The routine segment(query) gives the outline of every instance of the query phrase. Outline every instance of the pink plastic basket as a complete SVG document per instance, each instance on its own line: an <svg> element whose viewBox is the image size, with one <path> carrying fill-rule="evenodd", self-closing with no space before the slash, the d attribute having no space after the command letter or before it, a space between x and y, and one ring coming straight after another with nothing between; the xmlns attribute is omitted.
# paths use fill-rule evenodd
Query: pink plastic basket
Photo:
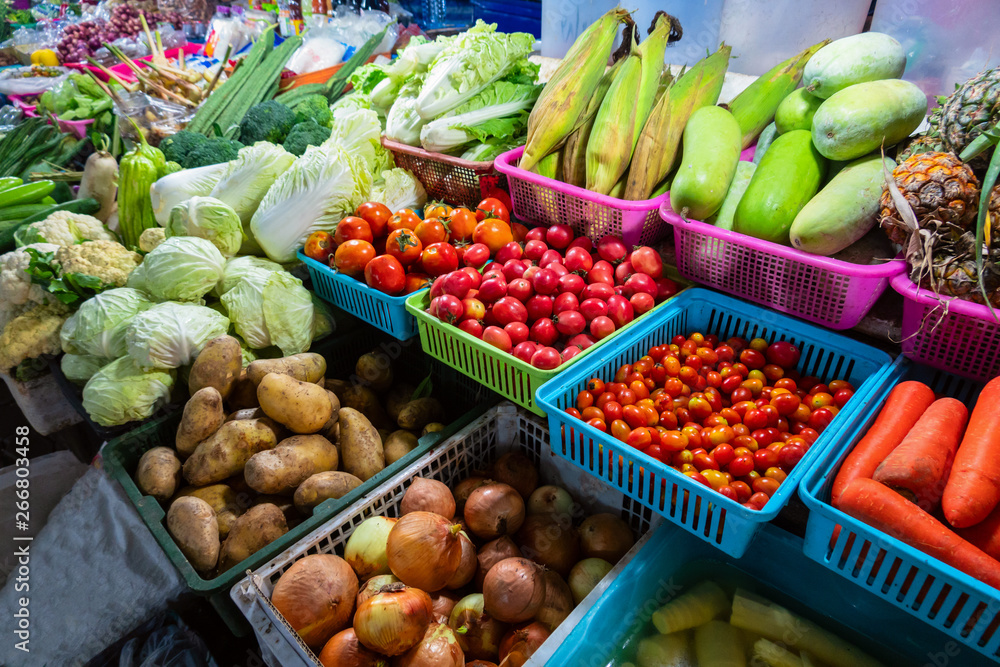
<svg viewBox="0 0 1000 667"><path fill-rule="evenodd" d="M430 198L454 205L462 205L475 208L491 189L498 187L507 190L506 178L495 172L493 161L476 162L428 151L382 137L382 144L392 153L397 166L411 171L424 186Z"/></svg>
<svg viewBox="0 0 1000 667"><path fill-rule="evenodd" d="M666 201L659 210L662 217L673 224L677 266L681 275L694 281L833 329L848 329L857 325L885 290L893 276L905 271L905 263L898 259L874 265L860 265L806 253L795 249L723 229L699 221L685 220L676 214Z"/></svg>
<svg viewBox="0 0 1000 667"><path fill-rule="evenodd" d="M73 121L56 118L57 124L60 130L65 133L70 133L81 139L85 137L89 125L93 124L93 119ZM21 109L25 117L38 117L37 109L37 105L28 104L19 96L12 95L8 97L17 107Z"/></svg>
<svg viewBox="0 0 1000 667"><path fill-rule="evenodd" d="M177 58L182 49L186 55L197 54L202 46L201 44L189 43L182 47L178 47L166 50L164 55L168 58ZM130 81L136 80L134 74L127 64L123 63L118 64L107 68L123 79ZM101 69L92 65L86 63L82 63L78 66L89 71L102 81L106 82L110 79ZM149 61L153 56L146 56L133 60L142 61Z"/></svg>
<svg viewBox="0 0 1000 667"><path fill-rule="evenodd" d="M964 377L980 381L986 381L1000 374L1000 310L991 311L987 306L956 298L944 298L914 284L905 271L892 278L891 285L904 299L901 349L905 356L920 363Z"/></svg>

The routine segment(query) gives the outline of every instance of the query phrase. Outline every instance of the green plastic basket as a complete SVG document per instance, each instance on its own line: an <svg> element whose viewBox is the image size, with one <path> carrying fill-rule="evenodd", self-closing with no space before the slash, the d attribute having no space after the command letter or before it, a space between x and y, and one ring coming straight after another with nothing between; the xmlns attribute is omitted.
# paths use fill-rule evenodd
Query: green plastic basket
<svg viewBox="0 0 1000 667"><path fill-rule="evenodd" d="M117 480L170 560L180 572L191 590L200 595L207 596L218 613L237 637L246 635L250 628L227 594L228 590L250 569L254 569L279 554L318 526L343 510L439 443L462 428L495 403L498 397L459 374L434 362L420 351L415 338L410 342L396 340L368 326L314 346L313 351L323 354L328 360L328 376L348 378L353 374L355 361L360 355L377 348L391 356L398 377L417 384L431 373L436 393L449 411L458 417L443 430L420 438L418 447L342 498L328 500L314 509L313 515L292 528L284 535L240 563L211 579L204 579L192 566L167 531L165 523L166 508L152 496L142 495L131 477L143 453L156 446L173 446L181 412L165 415L109 442L102 452L104 466L110 476Z"/></svg>
<svg viewBox="0 0 1000 667"><path fill-rule="evenodd" d="M626 326L588 348L569 361L552 370L541 370L431 315L427 310L430 303L430 291L414 293L406 302L406 309L416 317L421 345L425 352L506 398L538 415L546 414L536 402L535 395L538 388L582 359L589 359L611 349L621 332L629 330L635 322L642 321L664 308L672 299L668 299ZM678 294L686 287L686 283L670 275L680 287Z"/></svg>

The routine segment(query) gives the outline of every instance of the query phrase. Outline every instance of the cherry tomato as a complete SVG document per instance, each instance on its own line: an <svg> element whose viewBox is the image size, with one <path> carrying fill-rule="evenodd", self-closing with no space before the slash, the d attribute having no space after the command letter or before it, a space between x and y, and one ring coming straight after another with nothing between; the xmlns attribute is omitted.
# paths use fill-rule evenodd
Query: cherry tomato
<svg viewBox="0 0 1000 667"><path fill-rule="evenodd" d="M322 231L312 232L307 239L303 252L308 257L328 265L330 257L335 253L335 244L334 240L328 232Z"/></svg>
<svg viewBox="0 0 1000 667"><path fill-rule="evenodd" d="M620 419L617 419L612 422L610 431L613 437L623 442L625 442L632 430L626 422Z"/></svg>
<svg viewBox="0 0 1000 667"><path fill-rule="evenodd" d="M384 293L392 295L401 293L405 287L406 280L404 267L396 258L390 255L383 255L373 259L366 264L364 271L366 282L369 286Z"/></svg>
<svg viewBox="0 0 1000 667"><path fill-rule="evenodd" d="M745 482L737 480L732 482L729 486L736 492L736 500L739 502L744 503L749 499L752 494L752 490L749 485Z"/></svg>
<svg viewBox="0 0 1000 667"><path fill-rule="evenodd" d="M599 396L604 390L604 382L597 378L593 378L588 381L586 389L595 395L595 396Z"/></svg>
<svg viewBox="0 0 1000 667"><path fill-rule="evenodd" d="M578 419L582 419L582 415L581 415L580 411L573 407L564 409L566 413Z"/></svg>
<svg viewBox="0 0 1000 667"><path fill-rule="evenodd" d="M420 262L425 272L434 277L447 274L458 269L458 259L457 254L454 248L451 244L444 242L440 242L429 245L423 248L420 258Z"/></svg>
<svg viewBox="0 0 1000 667"><path fill-rule="evenodd" d="M508 223L510 222L509 207L498 199L493 197L487 197L478 204L476 212L476 217L479 222L488 218L498 218Z"/></svg>
<svg viewBox="0 0 1000 667"><path fill-rule="evenodd" d="M727 484L716 489L717 492L729 499L735 501L739 502L738 494L734 488L731 485Z"/></svg>
<svg viewBox="0 0 1000 667"><path fill-rule="evenodd" d="M770 499L770 498L767 494L759 492L755 492L747 501L746 505L756 510L762 510Z"/></svg>
<svg viewBox="0 0 1000 667"><path fill-rule="evenodd" d="M711 451L713 457L719 465L724 467L730 464L734 460L735 456L733 447L727 443L716 445Z"/></svg>
<svg viewBox="0 0 1000 667"><path fill-rule="evenodd" d="M370 242L360 240L349 240L339 246L335 252L334 259L337 270L342 273L360 279L364 272L366 265L376 257L375 249Z"/></svg>
<svg viewBox="0 0 1000 667"><path fill-rule="evenodd" d="M714 490L718 490L723 486L728 486L728 480L722 472L712 469L705 469L700 472L706 479ZM694 464L697 469L698 465L697 462Z"/></svg>
<svg viewBox="0 0 1000 667"><path fill-rule="evenodd" d="M835 415L833 411L828 407L823 407L812 411L807 422L809 427L820 433L826 428L833 419Z"/></svg>
<svg viewBox="0 0 1000 667"><path fill-rule="evenodd" d="M387 225L389 220L392 216L390 209L383 204L375 202L367 202L360 205L355 214L367 222L374 237L379 237L386 233Z"/></svg>
<svg viewBox="0 0 1000 667"><path fill-rule="evenodd" d="M780 486L780 481L769 477L761 477L753 482L752 487L755 493L763 493L770 497L777 491Z"/></svg>
<svg viewBox="0 0 1000 667"><path fill-rule="evenodd" d="M711 489L711 485L708 481L700 472L692 471L687 471L683 473L698 482Z"/></svg>
<svg viewBox="0 0 1000 667"><path fill-rule="evenodd" d="M623 418L630 427L634 429L646 425L647 420L645 415L639 407L635 405L625 403L622 411L623 413Z"/></svg>
<svg viewBox="0 0 1000 667"><path fill-rule="evenodd" d="M421 289L423 289L430 286L430 278L426 274L420 273L408 273L406 276L406 280L403 292L405 294L410 294Z"/></svg>
<svg viewBox="0 0 1000 667"><path fill-rule="evenodd" d="M599 408L595 406L589 406L582 409L581 412L583 419L588 421L591 419L599 419L603 422L606 418L604 412Z"/></svg>
<svg viewBox="0 0 1000 667"><path fill-rule="evenodd" d="M795 413L800 405L800 399L796 394L788 393L784 393L776 395L772 394L770 403L777 411L779 415L787 417Z"/></svg>
<svg viewBox="0 0 1000 667"><path fill-rule="evenodd" d="M768 448L763 448L756 451L753 456L754 460L754 469L762 473L771 467L779 465L779 452Z"/></svg>
<svg viewBox="0 0 1000 667"><path fill-rule="evenodd" d="M737 456L728 464L728 469L735 477L742 477L753 471L755 466L753 455L744 454L744 455Z"/></svg>
<svg viewBox="0 0 1000 667"><path fill-rule="evenodd" d="M764 477L773 479L779 482L784 482L787 477L786 472L782 468L778 467L770 467L764 472Z"/></svg>
<svg viewBox="0 0 1000 667"><path fill-rule="evenodd" d="M411 265L419 259L423 250L423 246L417 237L411 230L402 228L390 232L386 241L386 253L394 257L405 266Z"/></svg>
<svg viewBox="0 0 1000 667"><path fill-rule="evenodd" d="M446 242L448 239L448 233L440 219L433 217L424 219L414 228L414 232L417 237L425 247L435 243Z"/></svg>
<svg viewBox="0 0 1000 667"><path fill-rule="evenodd" d="M834 395L834 403L838 408L842 408L850 399L853 395L854 391L847 389L839 389Z"/></svg>
<svg viewBox="0 0 1000 667"><path fill-rule="evenodd" d="M645 451L652 443L652 439L649 430L643 426L638 428L635 428L630 432L625 441L629 445L641 451Z"/></svg>
<svg viewBox="0 0 1000 667"><path fill-rule="evenodd" d="M595 418L593 419L587 420L587 424L603 432L607 432L607 426L604 420L600 420Z"/></svg>
<svg viewBox="0 0 1000 667"><path fill-rule="evenodd" d="M622 420L623 416L623 406L616 401L609 401L601 408L604 412L606 417L606 421L611 421Z"/></svg>

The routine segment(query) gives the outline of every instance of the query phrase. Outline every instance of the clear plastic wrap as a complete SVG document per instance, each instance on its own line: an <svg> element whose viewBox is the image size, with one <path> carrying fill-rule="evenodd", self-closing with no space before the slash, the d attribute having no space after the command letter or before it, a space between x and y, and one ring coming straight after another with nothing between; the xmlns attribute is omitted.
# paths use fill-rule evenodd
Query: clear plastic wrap
<svg viewBox="0 0 1000 667"><path fill-rule="evenodd" d="M0 94L9 95L28 95L39 94L51 89L65 81L72 70L62 67L25 66L6 69L0 72Z"/></svg>
<svg viewBox="0 0 1000 667"><path fill-rule="evenodd" d="M122 135L134 141L138 141L136 130L129 119L135 122L143 133L148 143L157 147L161 140L183 129L192 118L195 110L138 92L121 94L122 102L115 105L115 114L118 120L119 128Z"/></svg>

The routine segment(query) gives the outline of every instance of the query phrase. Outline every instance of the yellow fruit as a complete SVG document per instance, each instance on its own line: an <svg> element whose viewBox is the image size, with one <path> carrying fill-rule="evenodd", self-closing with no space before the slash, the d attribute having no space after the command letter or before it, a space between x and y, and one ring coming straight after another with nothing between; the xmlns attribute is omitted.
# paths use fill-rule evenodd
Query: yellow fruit
<svg viewBox="0 0 1000 667"><path fill-rule="evenodd" d="M43 66L59 66L60 62L56 53L50 49L39 49L31 53L31 64Z"/></svg>

